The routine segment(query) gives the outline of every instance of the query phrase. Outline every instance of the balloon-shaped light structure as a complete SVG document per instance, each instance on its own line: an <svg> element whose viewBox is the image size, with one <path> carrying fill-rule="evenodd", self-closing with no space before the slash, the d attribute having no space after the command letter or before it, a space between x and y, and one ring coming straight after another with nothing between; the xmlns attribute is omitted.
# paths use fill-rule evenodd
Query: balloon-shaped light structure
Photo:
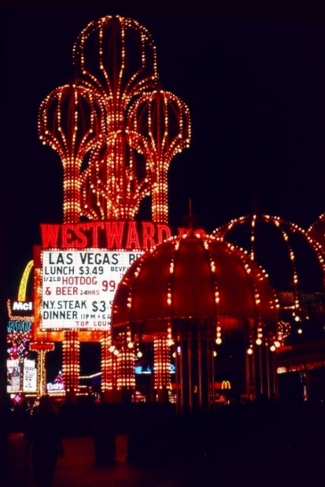
<svg viewBox="0 0 325 487"><path fill-rule="evenodd" d="M168 183L167 179L168 171L171 160L177 153L181 152L184 148L189 146L191 135L191 126L189 110L185 103L173 94L161 89L157 89L151 92L143 94L133 105L130 111L130 123L133 129L145 136L148 140L152 159L154 164L152 178L152 215L153 221L167 223L168 221Z"/></svg>
<svg viewBox="0 0 325 487"><path fill-rule="evenodd" d="M118 16L106 16L90 23L79 35L73 49L73 61L78 79L99 91L105 100L107 112L107 131L111 132L122 128L125 123L128 108L136 96L154 86L158 78L156 55L156 49L150 33L135 20Z"/></svg>
<svg viewBox="0 0 325 487"><path fill-rule="evenodd" d="M83 159L88 151L96 144L105 131L103 106L95 90L91 90L76 84L71 84L60 87L52 91L43 101L40 107L38 125L39 136L43 143L49 145L59 154L63 167L63 180L64 196L63 206L64 222L69 223L79 222L80 210L80 170Z"/></svg>

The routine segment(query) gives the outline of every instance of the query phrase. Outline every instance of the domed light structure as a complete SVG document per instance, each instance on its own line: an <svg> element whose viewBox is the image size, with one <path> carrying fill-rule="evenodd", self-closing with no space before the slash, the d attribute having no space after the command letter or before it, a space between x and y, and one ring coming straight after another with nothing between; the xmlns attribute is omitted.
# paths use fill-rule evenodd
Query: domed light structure
<svg viewBox="0 0 325 487"><path fill-rule="evenodd" d="M226 240L242 247L249 253L251 260L259 262L267 271L272 285L277 292L279 298L281 322L280 326L284 339L287 335L289 340L304 339L298 335L303 328L310 336L318 331L319 325L318 309L323 305L324 297L324 255L320 244L313 237L313 229L307 232L295 224L284 220L278 217L256 213L252 213L230 221L215 230L214 234L220 236Z"/></svg>
<svg viewBox="0 0 325 487"><path fill-rule="evenodd" d="M113 341L121 350L121 376L129 377L134 367L134 357L130 359L128 341L137 342L145 340L153 342L154 356L155 389L162 398L170 383L170 357L175 352L177 403L178 411L209 410L214 396L215 370L215 344L237 334L251 352L242 354L242 366L246 373L245 392L254 396L264 394L271 397L276 388L273 362L269 350L277 339L277 299L264 271L243 252L236 247L212 237L195 235L192 231L182 237L175 237L159 245L139 258L127 271L118 288L112 306Z"/></svg>

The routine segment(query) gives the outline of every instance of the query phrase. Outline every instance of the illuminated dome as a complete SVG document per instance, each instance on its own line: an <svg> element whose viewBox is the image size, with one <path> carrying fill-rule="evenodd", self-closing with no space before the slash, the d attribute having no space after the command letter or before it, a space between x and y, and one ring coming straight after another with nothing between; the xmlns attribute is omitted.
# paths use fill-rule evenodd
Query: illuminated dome
<svg viewBox="0 0 325 487"><path fill-rule="evenodd" d="M244 393L255 398L266 393L269 398L275 393L276 385L271 373L274 368L273 353L279 344L277 299L265 273L247 254L233 245L209 236L196 235L190 229L187 235L171 238L140 257L127 271L117 289L112 307L112 331L114 346L119 347L117 368L121 371L120 383L129 387L135 358L129 351L143 346L143 341L152 344L154 359L154 382L156 391L167 391L170 383L169 365L172 356L175 362L176 378L176 403L178 411L209 410L215 399L215 380L224 380L223 374L232 374L231 369L236 371L233 378L234 387L238 394ZM261 362L269 364L264 371Z"/></svg>
<svg viewBox="0 0 325 487"><path fill-rule="evenodd" d="M252 261L261 264L268 273L269 279L279 298L281 324L287 329L283 333L288 335L290 328L295 335L301 335L307 324L310 331L306 330L310 335L311 329L322 328L320 317L324 299L324 261L323 254L320 244L314 239L311 231L307 232L294 223L287 222L281 218L257 213L253 213L233 220L215 230L213 234L246 250L249 254Z"/></svg>
<svg viewBox="0 0 325 487"><path fill-rule="evenodd" d="M264 271L243 252L233 245L220 241L216 238L191 235L183 237L175 237L161 244L138 259L128 270L122 280L116 293L112 310L112 323L115 328L130 323L141 323L147 333L165 330L167 321L185 319L211 319L219 324L223 332L238 328L243 330L248 324L252 328L257 320L262 320L268 327L269 332L275 333L277 318L277 300Z"/></svg>

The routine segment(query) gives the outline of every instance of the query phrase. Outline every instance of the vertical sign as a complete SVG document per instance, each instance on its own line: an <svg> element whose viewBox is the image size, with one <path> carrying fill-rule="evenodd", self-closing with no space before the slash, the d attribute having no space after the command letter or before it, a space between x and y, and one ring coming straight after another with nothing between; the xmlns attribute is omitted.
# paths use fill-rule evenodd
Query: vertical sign
<svg viewBox="0 0 325 487"><path fill-rule="evenodd" d="M35 360L32 360L25 358L24 361L23 385L23 391L26 392L35 392L37 389L37 371L35 363Z"/></svg>
<svg viewBox="0 0 325 487"><path fill-rule="evenodd" d="M7 362L7 392L19 392L21 388L20 387L20 381L21 373L19 359L8 359Z"/></svg>

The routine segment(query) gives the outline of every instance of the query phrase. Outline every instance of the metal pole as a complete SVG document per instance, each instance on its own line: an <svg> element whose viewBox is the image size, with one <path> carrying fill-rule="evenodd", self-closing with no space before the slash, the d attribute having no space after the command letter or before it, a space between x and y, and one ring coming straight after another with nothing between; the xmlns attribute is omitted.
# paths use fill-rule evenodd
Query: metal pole
<svg viewBox="0 0 325 487"><path fill-rule="evenodd" d="M270 375L270 362L269 364L270 357L269 348L267 344L266 347L266 370L267 388L267 396L270 400L271 396L271 392Z"/></svg>
<svg viewBox="0 0 325 487"><path fill-rule="evenodd" d="M200 330L198 330L197 335L198 358L198 375L199 403L199 409L202 410L202 343L202 339Z"/></svg>
<svg viewBox="0 0 325 487"><path fill-rule="evenodd" d="M189 412L191 413L193 409L192 396L192 332L188 331L190 332L187 332L187 352L188 372L188 400Z"/></svg>
<svg viewBox="0 0 325 487"><path fill-rule="evenodd" d="M259 370L260 394L262 395L264 391L263 382L263 371L262 354L262 347L263 346L259 345L259 350L258 354L259 362Z"/></svg>
<svg viewBox="0 0 325 487"><path fill-rule="evenodd" d="M246 393L249 397L250 396L251 390L251 369L250 356L247 352L247 350L245 350L245 361L246 379Z"/></svg>

